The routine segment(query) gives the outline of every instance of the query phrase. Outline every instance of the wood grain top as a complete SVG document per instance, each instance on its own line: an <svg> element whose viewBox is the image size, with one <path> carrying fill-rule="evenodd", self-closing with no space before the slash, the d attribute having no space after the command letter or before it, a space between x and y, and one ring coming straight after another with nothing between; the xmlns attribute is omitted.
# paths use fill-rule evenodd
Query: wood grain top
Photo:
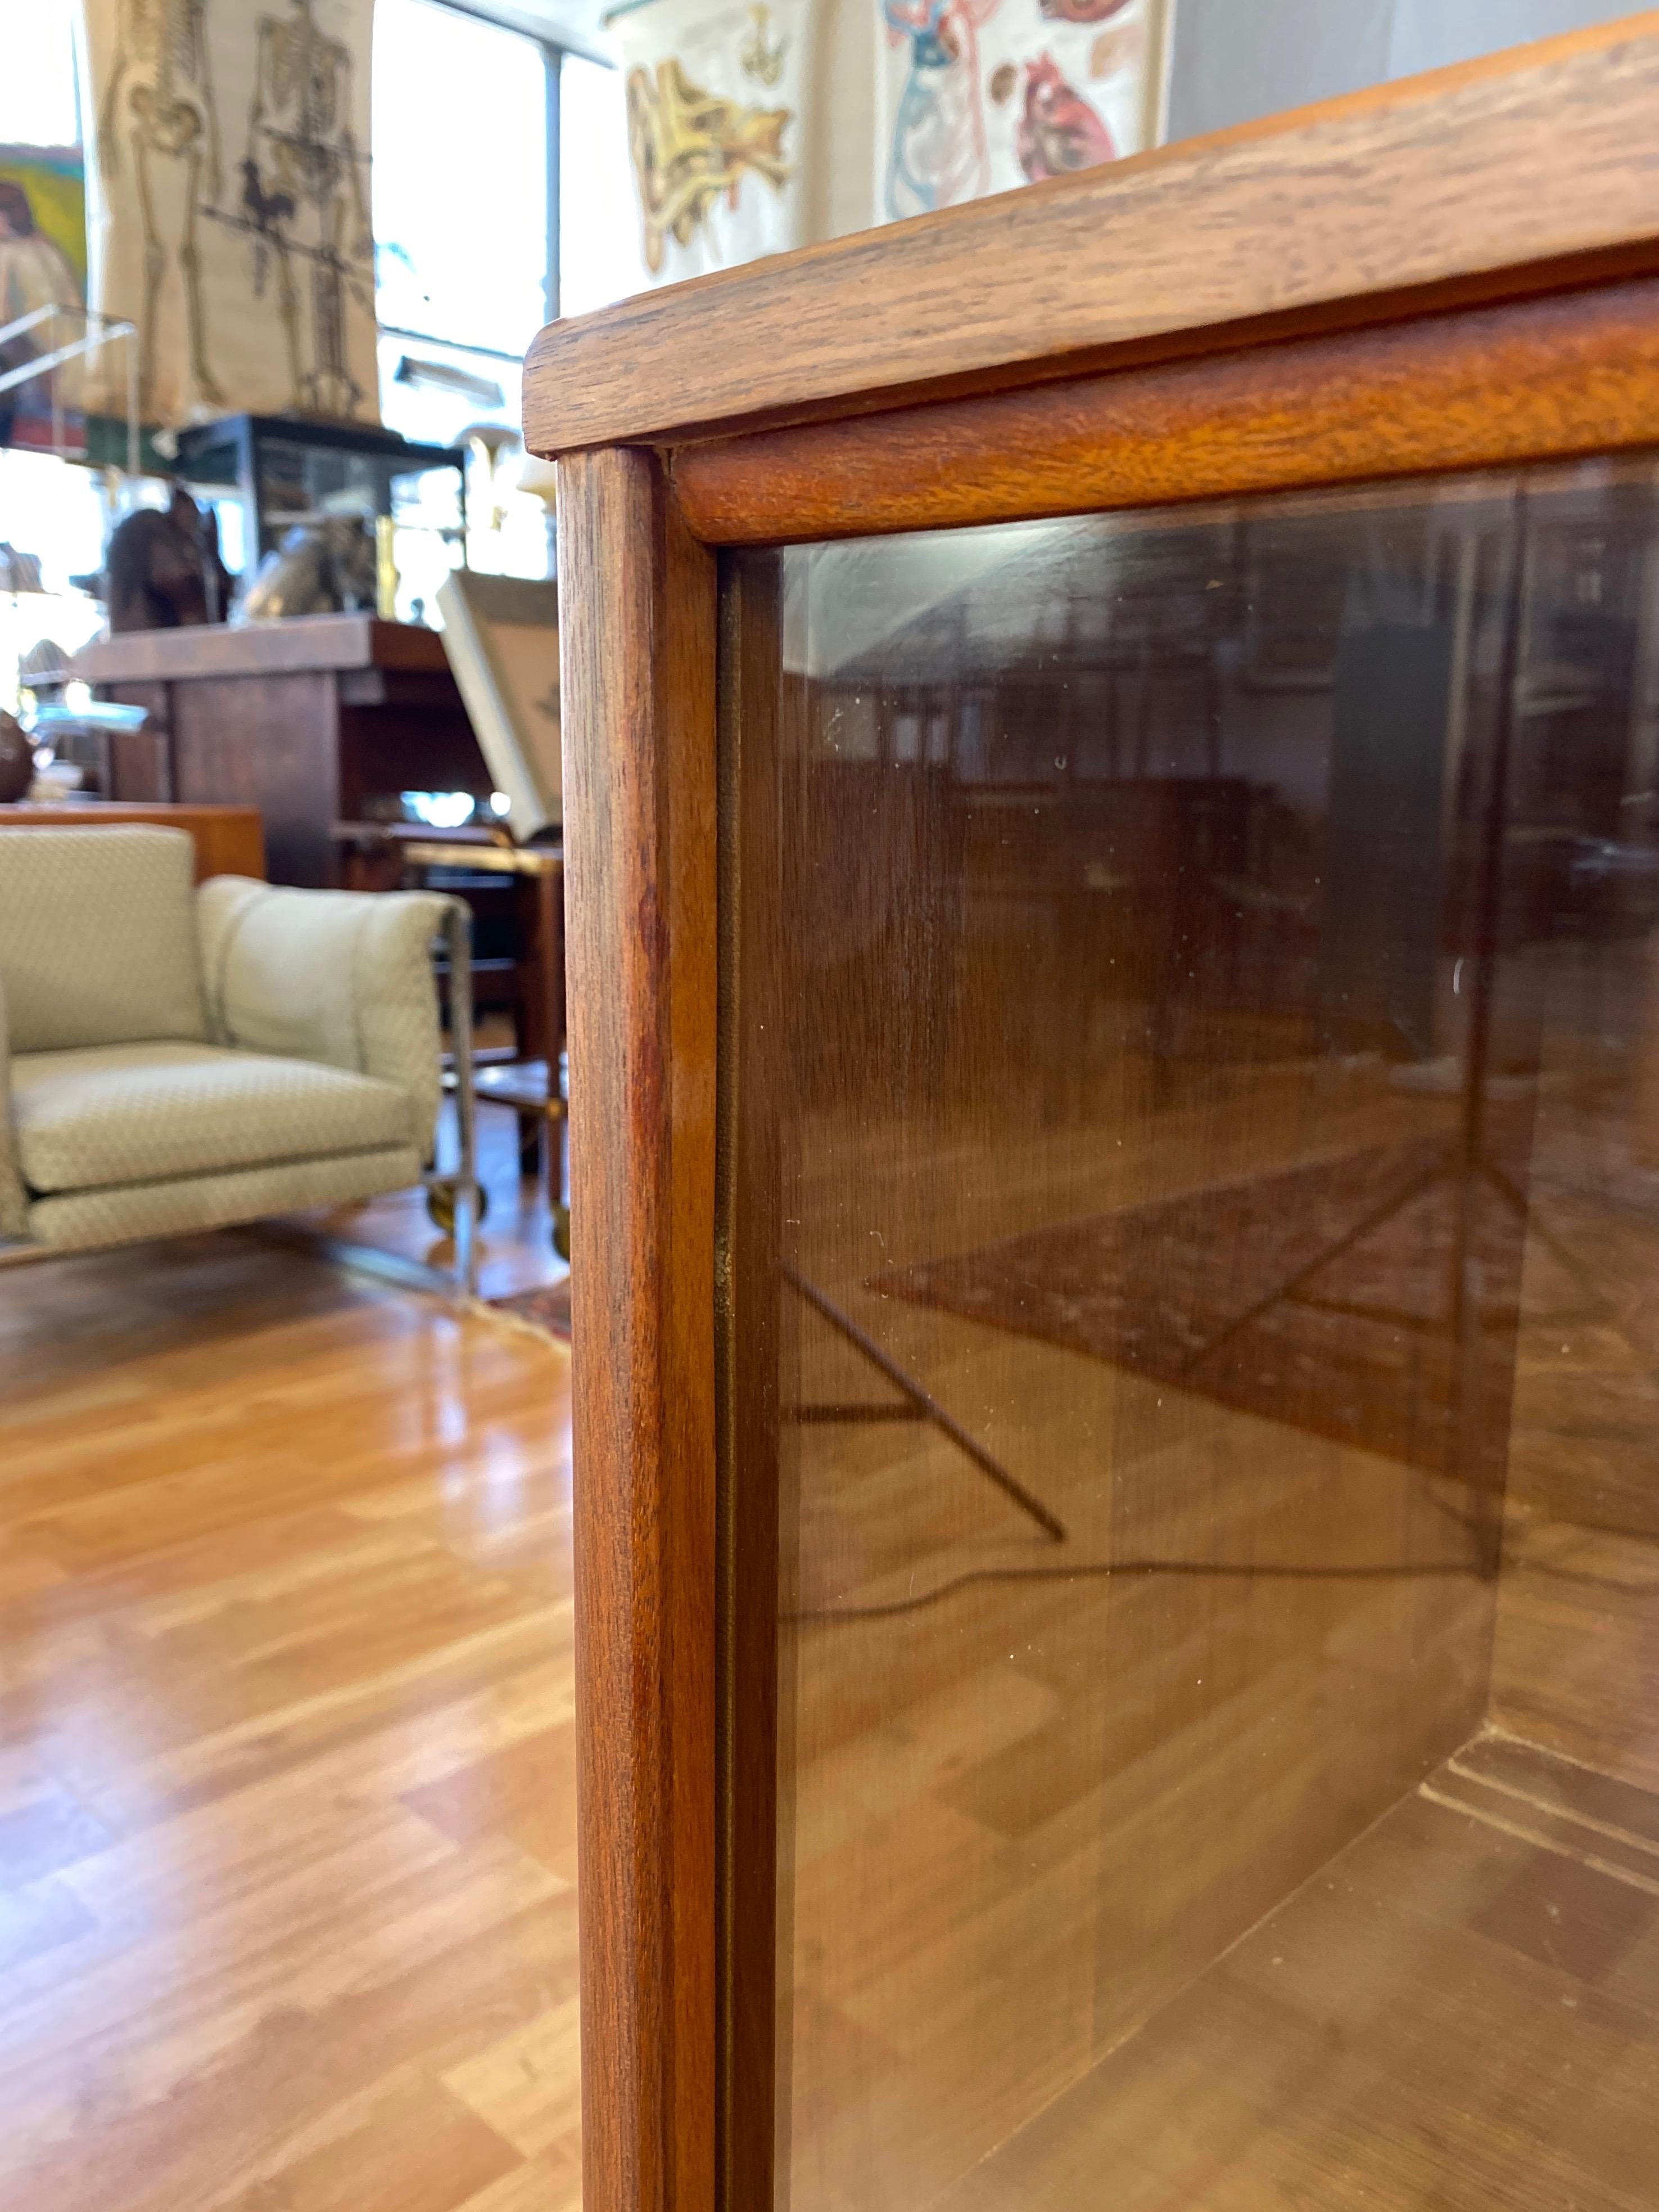
<svg viewBox="0 0 1659 2212"><path fill-rule="evenodd" d="M1364 331L1344 331L994 393L691 443L672 455L672 483L688 526L705 543L764 544L994 522L1518 464L1659 446L1659 278L1425 315Z"/></svg>
<svg viewBox="0 0 1659 2212"><path fill-rule="evenodd" d="M1648 13L1059 179L635 297L596 314L549 325L532 345L525 372L526 442L542 455L613 442L662 441L1079 373L1116 361L1194 349L1197 332L1267 320L1271 328L1364 319L1384 301L1498 296L1560 282L1564 264L1592 271L1659 266L1659 11Z"/></svg>
<svg viewBox="0 0 1659 2212"><path fill-rule="evenodd" d="M421 626L382 621L370 613L355 612L306 616L237 626L204 625L124 634L92 641L73 658L73 675L91 683L166 681L182 678L262 675L323 670L381 669L447 673L448 663L441 634Z"/></svg>

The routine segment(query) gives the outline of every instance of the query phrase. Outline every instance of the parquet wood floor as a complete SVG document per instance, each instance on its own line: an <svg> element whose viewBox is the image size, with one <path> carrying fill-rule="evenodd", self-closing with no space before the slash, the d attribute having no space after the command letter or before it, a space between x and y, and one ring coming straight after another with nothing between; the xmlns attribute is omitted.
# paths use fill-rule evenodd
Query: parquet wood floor
<svg viewBox="0 0 1659 2212"><path fill-rule="evenodd" d="M0 2202L52 2212L553 2212L580 2200L569 1553L568 1354L548 1339L334 1272L305 1255L227 1235L28 1269L0 1282Z"/></svg>

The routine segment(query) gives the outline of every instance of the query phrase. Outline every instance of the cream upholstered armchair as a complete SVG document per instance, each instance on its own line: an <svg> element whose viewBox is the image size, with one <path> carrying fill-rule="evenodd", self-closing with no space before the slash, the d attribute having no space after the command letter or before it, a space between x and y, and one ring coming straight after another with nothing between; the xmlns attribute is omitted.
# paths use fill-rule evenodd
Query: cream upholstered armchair
<svg viewBox="0 0 1659 2212"><path fill-rule="evenodd" d="M174 829L110 827L0 830L0 1235L21 1247L70 1251L229 1225L294 1208L346 1203L430 1180L441 1078L440 1017L430 946L441 931L450 943L468 1267L474 1204L466 916L457 902L425 893L375 895L284 889L228 876L194 887L191 840Z"/></svg>

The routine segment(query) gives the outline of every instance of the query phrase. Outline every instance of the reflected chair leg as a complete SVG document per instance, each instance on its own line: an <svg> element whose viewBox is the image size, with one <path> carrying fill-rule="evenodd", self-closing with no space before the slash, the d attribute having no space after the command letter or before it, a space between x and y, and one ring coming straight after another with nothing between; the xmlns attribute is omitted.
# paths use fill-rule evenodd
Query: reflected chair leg
<svg viewBox="0 0 1659 2212"><path fill-rule="evenodd" d="M886 1408L809 1407L796 1409L796 1419L828 1424L849 1419L913 1418L929 1423L941 1433L1053 1540L1063 1543L1068 1539L1066 1526L1043 1503L963 1428L928 1392L833 1300L787 1263L781 1273L795 1291L900 1392L907 1411L899 1415Z"/></svg>
<svg viewBox="0 0 1659 2212"><path fill-rule="evenodd" d="M568 1261L570 1255L570 1170L568 1051L562 1046L557 1060L550 1064L550 1084L556 1088L564 1104L556 1121L551 1124L546 1135L550 1197L555 1224L555 1242L561 1256Z"/></svg>

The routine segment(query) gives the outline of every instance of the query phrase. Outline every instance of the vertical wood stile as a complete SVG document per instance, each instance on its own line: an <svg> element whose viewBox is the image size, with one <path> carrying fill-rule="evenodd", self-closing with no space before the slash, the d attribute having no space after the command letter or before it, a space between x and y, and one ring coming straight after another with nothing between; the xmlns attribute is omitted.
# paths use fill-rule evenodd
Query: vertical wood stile
<svg viewBox="0 0 1659 2212"><path fill-rule="evenodd" d="M560 461L558 528L570 1003L575 1575L585 2202L606 2212L711 2212L714 2199L714 1249L715 1000L714 560L684 532L653 455L611 447Z"/></svg>

